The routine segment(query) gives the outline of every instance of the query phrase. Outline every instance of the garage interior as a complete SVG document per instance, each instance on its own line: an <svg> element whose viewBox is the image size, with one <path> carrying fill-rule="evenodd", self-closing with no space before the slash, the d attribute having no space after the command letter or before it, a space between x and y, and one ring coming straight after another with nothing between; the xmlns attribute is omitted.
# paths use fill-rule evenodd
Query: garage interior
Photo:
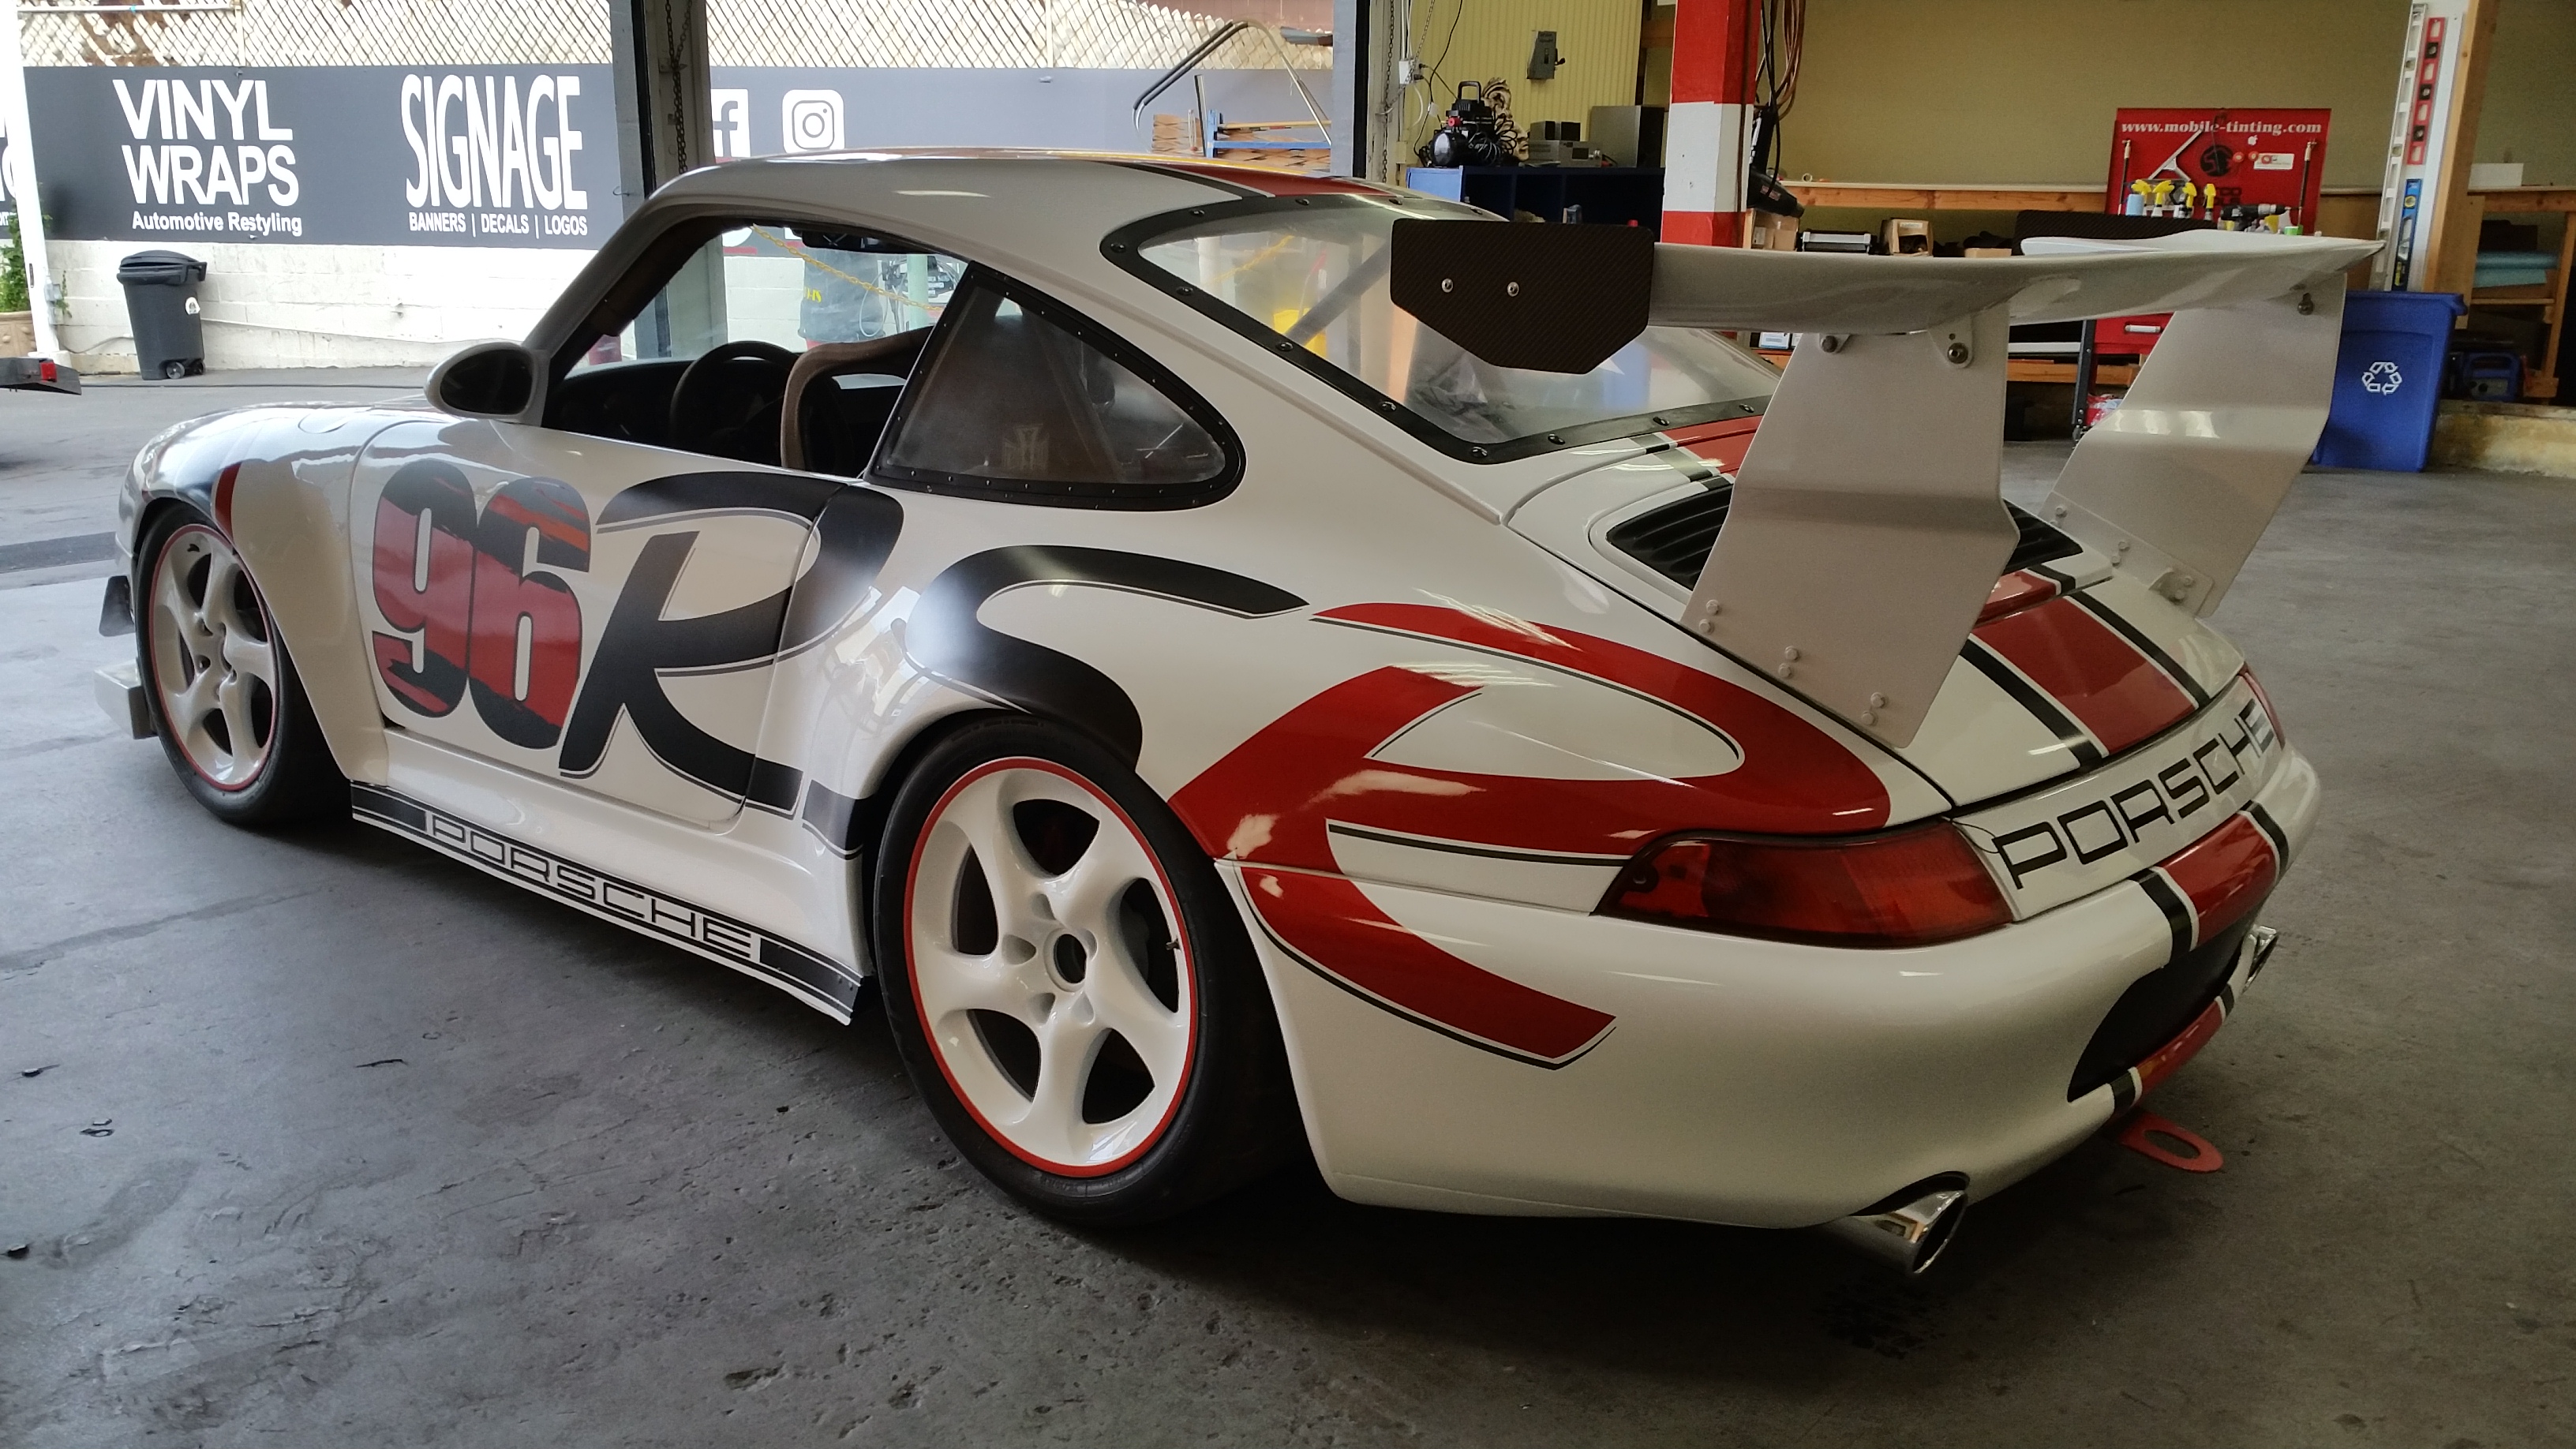
<svg viewBox="0 0 2576 1449"><path fill-rule="evenodd" d="M18 6L27 82L5 113L15 242L0 289L0 353L80 380L0 393L0 810L22 850L0 971L0 1443L911 1443L1622 1444L1961 1442L2514 1445L2563 1441L2576 1417L2576 1174L2566 1027L2576 1019L2576 778L2566 766L2576 667L2559 620L2576 608L2576 361L2563 322L2576 224L2576 12L2555 0L1980 0L1931 8L1876 0L1442 0L1034 6L1061 22L1000 65L986 7L884 6L881 37L819 39L821 0L561 0L487 36L379 0ZM941 1136L873 1010L842 1028L778 993L352 823L253 834L208 818L153 748L100 715L90 677L135 650L99 628L120 482L145 441L186 418L267 401L396 402L463 342L522 332L627 205L693 165L795 147L793 101L854 70L832 103L833 146L1092 142L1405 184L1550 224L1635 221L1670 241L1962 256L2106 218L2389 240L2355 288L2457 298L2423 341L2440 387L2371 391L2347 452L2303 473L2212 623L2242 648L2327 792L2318 831L2263 913L2280 946L2244 1011L2151 1101L2224 1156L2218 1171L2182 1171L2105 1133L1977 1208L1934 1272L1906 1279L1815 1235L1630 1219L1465 1217L1345 1203L1305 1164L1155 1227L1068 1229L995 1194ZM615 94L589 135L593 228L584 247L141 237L49 174L48 102L110 87L234 68L599 66ZM2085 426L2105 426L2147 340L2086 327L2013 339L2004 496L2036 508ZM2224 108L2331 113L2316 154L2227 183L2291 185L2280 208L2166 194L2118 149L2122 109L2207 113L2183 133L2192 163ZM2406 159L2426 19L2448 25L2429 155ZM121 257L174 248L206 263L201 281L117 283ZM187 299L175 354L127 307ZM316 134L296 144L317 215L332 176ZM993 89L974 114L932 80L971 70ZM1459 107L1462 82L1509 103L1508 119Z"/></svg>

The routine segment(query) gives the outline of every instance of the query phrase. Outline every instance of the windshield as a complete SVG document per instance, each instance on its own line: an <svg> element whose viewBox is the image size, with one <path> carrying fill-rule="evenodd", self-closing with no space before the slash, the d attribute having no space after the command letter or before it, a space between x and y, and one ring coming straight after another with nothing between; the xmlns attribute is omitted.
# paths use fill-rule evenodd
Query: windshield
<svg viewBox="0 0 2576 1449"><path fill-rule="evenodd" d="M1283 208L1202 221L1164 234L1138 248L1143 260L1180 278L1265 331L1304 349L1378 395L1397 402L1459 444L1488 445L1541 441L1548 446L1607 436L1602 424L1634 419L1642 432L1659 413L1671 424L1756 411L1777 386L1778 372L1758 356L1710 331L1655 326L1585 375L1503 368L1476 358L1391 303L1387 280L1392 223L1409 215L1482 216L1471 208L1369 204Z"/></svg>

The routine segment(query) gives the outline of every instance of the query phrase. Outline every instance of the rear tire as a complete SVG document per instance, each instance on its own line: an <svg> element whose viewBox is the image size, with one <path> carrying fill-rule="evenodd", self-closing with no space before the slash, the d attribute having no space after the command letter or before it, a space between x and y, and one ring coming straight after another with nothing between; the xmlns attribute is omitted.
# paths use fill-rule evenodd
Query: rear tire
<svg viewBox="0 0 2576 1449"><path fill-rule="evenodd" d="M875 874L872 913L888 1023L914 1083L961 1154L1006 1192L1051 1217L1089 1225L1145 1223L1175 1215L1277 1166L1297 1149L1301 1134L1271 1000L1236 907L1203 850L1146 784L1090 739L1025 717L997 716L967 725L932 748L896 793Z"/></svg>
<svg viewBox="0 0 2576 1449"><path fill-rule="evenodd" d="M163 508L145 531L136 555L143 566L135 613L139 673L159 741L180 780L207 811L231 824L260 829L346 813L348 792L264 601L231 542L192 506Z"/></svg>

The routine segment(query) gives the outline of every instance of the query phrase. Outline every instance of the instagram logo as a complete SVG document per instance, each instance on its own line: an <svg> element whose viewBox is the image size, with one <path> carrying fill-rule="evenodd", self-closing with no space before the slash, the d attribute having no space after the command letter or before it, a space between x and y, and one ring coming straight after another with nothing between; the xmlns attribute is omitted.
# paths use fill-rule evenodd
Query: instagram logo
<svg viewBox="0 0 2576 1449"><path fill-rule="evenodd" d="M842 95L836 90L789 90L783 97L781 114L785 149L790 152L813 152L839 150L844 146L844 116Z"/></svg>

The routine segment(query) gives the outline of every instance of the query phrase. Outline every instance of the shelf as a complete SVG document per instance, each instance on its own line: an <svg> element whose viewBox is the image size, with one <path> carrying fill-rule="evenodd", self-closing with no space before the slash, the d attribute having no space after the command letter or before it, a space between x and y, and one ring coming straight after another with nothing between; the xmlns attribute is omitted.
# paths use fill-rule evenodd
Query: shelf
<svg viewBox="0 0 2576 1449"><path fill-rule="evenodd" d="M1796 181L1782 184L1805 205L1816 207L1929 211L2004 211L2037 210L2099 212L2104 205L2104 191L2101 187L2069 186L1970 185L1816 182Z"/></svg>
<svg viewBox="0 0 2576 1449"><path fill-rule="evenodd" d="M2484 202L2487 213L2527 214L2542 213L2576 213L2576 186L2525 186L2513 188L2473 188L2470 193Z"/></svg>

